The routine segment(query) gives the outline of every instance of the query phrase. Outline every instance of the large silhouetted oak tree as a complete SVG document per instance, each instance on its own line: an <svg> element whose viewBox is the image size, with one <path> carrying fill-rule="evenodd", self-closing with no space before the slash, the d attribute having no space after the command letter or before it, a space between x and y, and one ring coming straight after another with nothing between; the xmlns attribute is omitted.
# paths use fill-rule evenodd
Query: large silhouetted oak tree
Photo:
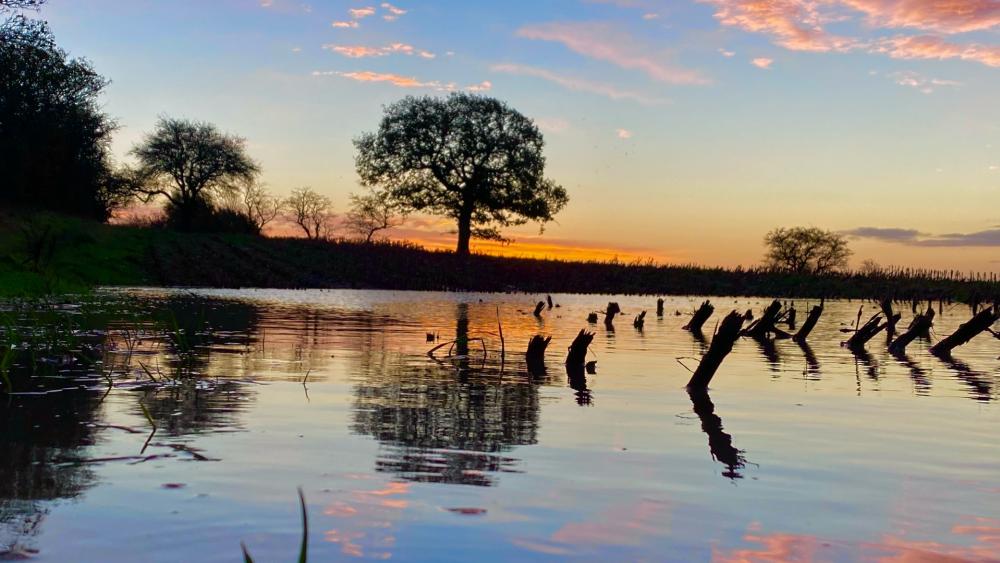
<svg viewBox="0 0 1000 563"><path fill-rule="evenodd" d="M542 153L544 143L541 133L531 120L496 99L456 92L446 98L428 97L407 97L386 107L378 132L364 134L355 140L357 171L364 185L386 190L404 209L449 217L457 221L457 254L468 255L470 238L502 239L498 227L522 224L531 221L548 222L568 201L566 190L544 176L545 159Z"/></svg>

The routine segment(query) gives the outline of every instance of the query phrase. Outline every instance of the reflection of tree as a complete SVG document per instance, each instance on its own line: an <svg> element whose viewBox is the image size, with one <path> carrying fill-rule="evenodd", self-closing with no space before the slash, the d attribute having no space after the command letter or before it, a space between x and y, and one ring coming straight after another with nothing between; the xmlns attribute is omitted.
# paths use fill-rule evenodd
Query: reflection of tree
<svg viewBox="0 0 1000 563"><path fill-rule="evenodd" d="M744 451L733 446L731 435L723 431L722 419L715 413L715 407L706 391L689 389L688 392L692 402L694 412L698 415L702 425L702 430L708 435L710 451L713 458L728 468L721 474L730 479L738 479L743 477L739 470L746 466Z"/></svg>
<svg viewBox="0 0 1000 563"><path fill-rule="evenodd" d="M927 376L927 371L914 361L903 351L891 353L896 360L909 369L911 378L913 380L916 393L920 395L927 395L931 388L931 383Z"/></svg>
<svg viewBox="0 0 1000 563"><path fill-rule="evenodd" d="M815 354L809 344L804 341L797 342L797 343L804 356L807 365L804 375L808 378L812 378L819 379L821 372L821 366Z"/></svg>
<svg viewBox="0 0 1000 563"><path fill-rule="evenodd" d="M537 387L525 382L502 384L492 376L488 379L477 373L461 381L454 371L435 365L407 365L400 362L392 372L372 372L355 389L356 396L353 432L371 435L387 446L377 464L377 470L398 473L401 477L414 480L486 485L493 481L481 473L507 470L515 461L499 455L514 446L536 443L539 407Z"/></svg>
<svg viewBox="0 0 1000 563"><path fill-rule="evenodd" d="M0 559L4 559L4 552L23 544L23 538L37 534L39 525L46 512L44 501L75 497L94 484L95 478L89 468L71 464L60 464L59 460L68 457L81 457L78 451L94 442L94 428L89 424L96 418L98 401L93 393L66 390L57 392L13 398L0 404L0 512Z"/></svg>

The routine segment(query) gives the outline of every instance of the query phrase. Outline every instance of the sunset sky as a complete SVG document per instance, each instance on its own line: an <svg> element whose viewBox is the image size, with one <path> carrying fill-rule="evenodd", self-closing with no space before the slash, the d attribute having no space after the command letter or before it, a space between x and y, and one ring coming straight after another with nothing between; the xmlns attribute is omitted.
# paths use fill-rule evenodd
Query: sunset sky
<svg viewBox="0 0 1000 563"><path fill-rule="evenodd" d="M343 212L350 192L361 190L354 171L352 138L377 126L383 106L406 95L442 95L451 90L470 90L500 98L536 121L547 139L548 175L567 188L572 201L540 237L536 225L510 231L517 241L505 252L563 257L648 257L667 262L731 265L759 263L764 233L777 226L809 225L851 233L855 265L868 258L886 264L1000 272L1000 0L554 0L361 2L322 0L51 0L41 13L70 54L87 58L111 81L104 107L120 124L113 151L125 163L128 150L163 115L209 121L245 137L269 187L279 195L305 185L331 196ZM395 235L452 247L449 223L417 217Z"/></svg>

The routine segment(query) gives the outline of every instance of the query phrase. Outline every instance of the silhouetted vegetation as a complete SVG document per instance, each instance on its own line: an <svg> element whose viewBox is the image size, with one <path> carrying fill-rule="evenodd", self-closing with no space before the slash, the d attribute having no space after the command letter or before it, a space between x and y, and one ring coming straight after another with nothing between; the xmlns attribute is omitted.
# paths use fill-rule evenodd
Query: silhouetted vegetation
<svg viewBox="0 0 1000 563"><path fill-rule="evenodd" d="M287 210L292 221L302 229L307 239L316 240L327 238L332 234L334 214L332 202L330 198L307 187L294 189L290 196L285 200L284 205Z"/></svg>
<svg viewBox="0 0 1000 563"><path fill-rule="evenodd" d="M87 60L72 58L56 44L54 37L46 23L17 14L0 21L0 203L21 207L53 210L104 221L113 209L125 201L127 193L125 182L113 172L109 154L110 137L116 126L113 120L101 111L98 100L109 82L95 71ZM37 7L41 1L7 1L0 5L0 13L9 8Z"/></svg>
<svg viewBox="0 0 1000 563"><path fill-rule="evenodd" d="M405 212L397 203L393 201L389 192L382 190L374 190L364 195L351 194L350 199L350 209L346 216L345 227L352 233L364 239L365 242L371 242L377 233L402 225L405 218Z"/></svg>
<svg viewBox="0 0 1000 563"><path fill-rule="evenodd" d="M148 201L161 196L167 200L166 211L169 225L180 230L195 231L243 230L237 222L250 231L259 231L254 220L242 214L219 208L220 199L232 196L239 191L241 184L253 181L260 170L246 152L245 139L220 132L213 124L163 117L158 122L154 131L133 149L132 153L139 161L136 188L142 199Z"/></svg>
<svg viewBox="0 0 1000 563"><path fill-rule="evenodd" d="M799 274L826 274L847 268L851 252L843 235L813 227L794 227L792 228L778 228L771 231L765 236L765 244L768 250L764 261L772 268Z"/></svg>
<svg viewBox="0 0 1000 563"><path fill-rule="evenodd" d="M357 171L364 185L385 189L401 205L411 210L453 218L458 224L457 254L468 255L471 237L495 240L504 240L497 227L523 224L529 221L547 222L568 203L567 191L544 176L543 136L532 121L499 100L456 92L447 98L407 97L388 106L377 132L364 134L355 141Z"/></svg>

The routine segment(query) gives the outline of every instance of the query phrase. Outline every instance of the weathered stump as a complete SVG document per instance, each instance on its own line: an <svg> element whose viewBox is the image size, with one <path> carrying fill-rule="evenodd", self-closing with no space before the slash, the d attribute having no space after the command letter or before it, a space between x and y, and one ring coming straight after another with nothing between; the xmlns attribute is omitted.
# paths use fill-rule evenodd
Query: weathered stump
<svg viewBox="0 0 1000 563"><path fill-rule="evenodd" d="M935 315L934 309L929 307L926 313L916 315L910 324L907 330L898 337L890 344L888 349L891 354L898 355L905 354L905 348L917 338L928 333L933 324L933 319Z"/></svg>
<svg viewBox="0 0 1000 563"><path fill-rule="evenodd" d="M883 315L885 316L887 323L886 329L890 339L896 332L896 326L901 317L901 313L894 313L892 305L892 300L888 298L884 298L879 302Z"/></svg>
<svg viewBox="0 0 1000 563"><path fill-rule="evenodd" d="M541 318L541 313L545 306L546 305L544 301L539 301L536 305L532 315L536 317L537 318Z"/></svg>
<svg viewBox="0 0 1000 563"><path fill-rule="evenodd" d="M823 301L818 305L813 307L810 311L805 321L802 326L792 339L799 343L805 343L809 335L816 325L824 309L824 303Z"/></svg>
<svg viewBox="0 0 1000 563"><path fill-rule="evenodd" d="M582 369L586 362L587 351L594 338L594 334L582 329L569 346L566 362L566 366L578 366Z"/></svg>
<svg viewBox="0 0 1000 563"><path fill-rule="evenodd" d="M664 317L664 300L658 297L656 305L656 317Z"/></svg>
<svg viewBox="0 0 1000 563"><path fill-rule="evenodd" d="M644 321L646 314L646 310L642 310L638 316L636 316L633 322L633 327L641 331L644 327Z"/></svg>
<svg viewBox="0 0 1000 563"><path fill-rule="evenodd" d="M688 389L706 389L726 356L731 352L734 344L740 336L744 319L742 315L733 311L724 318L714 336L707 352L702 359L687 385Z"/></svg>
<svg viewBox="0 0 1000 563"><path fill-rule="evenodd" d="M760 318L754 321L743 331L743 335L753 338L766 338L768 334L774 334L776 338L791 338L790 334L774 326L781 320L781 312L782 306L779 300L774 300L765 310Z"/></svg>
<svg viewBox="0 0 1000 563"><path fill-rule="evenodd" d="M959 327L955 332L931 347L930 353L940 356L947 356L955 348L968 342L974 337L990 328L1000 317L1000 309L995 305L979 312L971 319Z"/></svg>
<svg viewBox="0 0 1000 563"><path fill-rule="evenodd" d="M863 325L857 329L851 337L846 341L846 346L853 350L863 348L868 341L888 326L888 323L882 323L882 319L881 314L875 314Z"/></svg>
<svg viewBox="0 0 1000 563"><path fill-rule="evenodd" d="M547 295L546 297L547 305L550 310L554 307L554 304L551 295Z"/></svg>
<svg viewBox="0 0 1000 563"><path fill-rule="evenodd" d="M690 321L682 328L694 332L700 332L704 324L713 313L714 311L714 307L709 300L705 300L695 312Z"/></svg>
<svg viewBox="0 0 1000 563"><path fill-rule="evenodd" d="M545 352L550 342L552 337L543 337L540 335L534 335L529 341L526 354L527 367L530 374L544 374L545 370Z"/></svg>

